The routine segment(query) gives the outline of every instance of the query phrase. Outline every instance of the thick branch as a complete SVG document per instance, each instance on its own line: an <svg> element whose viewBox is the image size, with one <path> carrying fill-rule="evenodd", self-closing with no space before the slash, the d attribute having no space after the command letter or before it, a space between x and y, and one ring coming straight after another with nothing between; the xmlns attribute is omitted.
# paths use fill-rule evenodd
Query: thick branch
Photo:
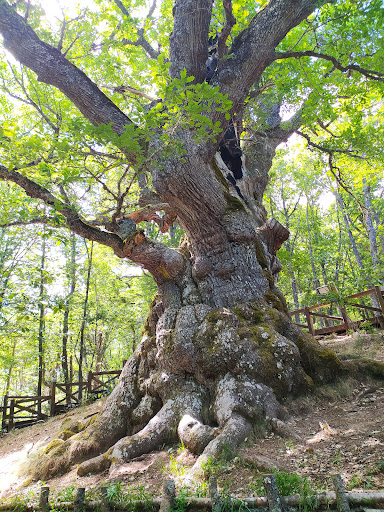
<svg viewBox="0 0 384 512"><path fill-rule="evenodd" d="M175 280L180 277L185 266L184 259L180 253L174 249L168 247L164 244L145 238L142 233L138 232L130 238L132 239L127 240L124 247L124 255L136 263L140 264L151 273L158 285L160 285L166 282Z"/></svg>
<svg viewBox="0 0 384 512"><path fill-rule="evenodd" d="M199 83L205 80L206 74L206 62L208 58L208 50L209 28L212 12L212 0L179 0L175 3L174 10L174 25L172 34L170 38L170 62L171 60L170 73L171 77L175 78L180 76L180 72L186 69L188 76L195 76L195 83Z"/></svg>
<svg viewBox="0 0 384 512"><path fill-rule="evenodd" d="M290 30L299 24L317 8L323 3L316 0L272 0L256 14L246 29L242 31L234 41L230 51L234 58L224 60L219 63L218 80L221 84L223 92L228 92L230 97L234 102L235 109L244 102L253 84L257 82L264 70L275 58L275 49Z"/></svg>
<svg viewBox="0 0 384 512"><path fill-rule="evenodd" d="M356 64L351 64L344 66L334 57L329 55L320 53L313 51L302 51L300 52L289 52L283 53L275 52L275 60L294 58L310 57L319 58L331 62L335 68L344 73L350 71L355 71L368 78L372 80L380 81L384 82L384 74L378 71L366 69Z"/></svg>
<svg viewBox="0 0 384 512"><path fill-rule="evenodd" d="M39 81L55 86L69 98L92 124L96 125L113 123L113 128L116 133L122 134L126 125L131 123L128 117L79 69L69 61L55 48L40 40L34 32L25 22L4 0L0 0L0 31L4 40L4 45L18 60L36 73Z"/></svg>
<svg viewBox="0 0 384 512"><path fill-rule="evenodd" d="M74 232L82 237L102 244L111 247L119 257L124 257L123 246L123 240L116 234L102 231L85 223L78 215L75 210L55 197L51 192L14 170L9 170L0 164L0 179L12 182L23 188L29 197L39 199L52 208L62 214L66 221L67 226Z"/></svg>

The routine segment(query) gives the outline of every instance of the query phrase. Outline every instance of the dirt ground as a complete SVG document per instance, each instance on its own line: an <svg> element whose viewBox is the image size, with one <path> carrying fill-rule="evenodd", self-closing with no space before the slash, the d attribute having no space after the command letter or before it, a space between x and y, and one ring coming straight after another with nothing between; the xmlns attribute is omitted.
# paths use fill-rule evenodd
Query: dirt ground
<svg viewBox="0 0 384 512"><path fill-rule="evenodd" d="M384 491L384 382L368 382L344 381L319 389L314 396L302 397L286 404L292 418L288 425L277 425L274 432L265 431L262 426L229 460L207 467L207 473L217 476L220 490L235 496L251 496L257 493L257 483L262 473L273 471L285 471L309 478L314 486L323 489L331 488L331 474L340 473L348 489L375 490ZM77 477L75 469L61 477L45 482L51 489L53 495L70 493L75 488L84 487L91 493L94 488L121 482L122 488L131 487L142 497L149 494L160 497L162 482L167 478L175 478L179 489L183 486L183 478L188 468L195 461L195 457L181 447L164 447L164 449L136 459L102 474ZM27 475L28 470L37 458L40 450L58 436L66 419L84 418L93 414L103 406L103 399L91 405L82 407L33 426L0 436L0 503L16 494L36 497L43 482L31 482ZM371 357L384 362L384 333L368 335L356 333L352 336L330 338L320 341L342 358ZM204 495L207 485L202 481L195 491Z"/></svg>

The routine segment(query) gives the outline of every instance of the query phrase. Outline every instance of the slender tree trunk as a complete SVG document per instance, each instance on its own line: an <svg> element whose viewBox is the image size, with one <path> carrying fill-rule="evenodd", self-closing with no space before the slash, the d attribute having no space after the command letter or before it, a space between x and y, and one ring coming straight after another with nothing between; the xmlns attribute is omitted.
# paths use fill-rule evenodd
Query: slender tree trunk
<svg viewBox="0 0 384 512"><path fill-rule="evenodd" d="M312 239L312 235L309 216L309 199L306 195L307 202L306 203L306 220L308 236L308 242L310 259L313 278L313 283L316 289L320 287L320 281L319 281L316 269L313 248ZM319 319L320 327L323 328L324 324L322 318Z"/></svg>
<svg viewBox="0 0 384 512"><path fill-rule="evenodd" d="M82 369L83 364L85 348L84 337L86 324L88 305L89 292L90 284L90 280L92 268L93 246L93 242L91 242L90 252L88 256L88 266L87 275L85 296L83 310L83 316L81 328L80 333L80 339L79 362L79 373L78 371L79 379L79 399L81 402L82 398L83 368Z"/></svg>
<svg viewBox="0 0 384 512"><path fill-rule="evenodd" d="M286 248L290 255L290 259L288 265L288 271L290 278L293 299L296 311L300 307L299 303L299 299L297 283L292 263L292 259L294 248L294 239L293 241L289 238L284 244ZM283 184L281 187L281 195L283 206L283 212L285 220L285 225L289 232L290 230L290 216L287 209L286 204L283 187ZM295 314L295 321L298 325L300 322L300 316ZM271 210L272 212L272 201L270 197L270 202Z"/></svg>
<svg viewBox="0 0 384 512"><path fill-rule="evenodd" d="M14 340L12 348L11 362L8 368L4 393L4 396L8 396L10 391L11 382L12 374L14 368L15 356L17 342L18 341Z"/></svg>
<svg viewBox="0 0 384 512"><path fill-rule="evenodd" d="M342 214L344 222L348 235L353 252L358 266L361 272L364 273L364 265L362 260L353 235L351 230L349 217L345 210L345 206L342 197L339 192L335 189L334 193L336 198L337 203Z"/></svg>
<svg viewBox="0 0 384 512"><path fill-rule="evenodd" d="M37 395L40 396L42 395L42 386L44 378L44 342L45 320L45 307L44 303L45 293L45 270L46 248L46 240L44 231L43 229L42 248L40 271L39 300L39 322L38 345L39 356L38 359L38 378ZM41 403L39 400L38 405L38 412L41 413Z"/></svg>
<svg viewBox="0 0 384 512"><path fill-rule="evenodd" d="M62 356L61 358L62 364L62 368L66 391L66 402L68 406L71 403L70 394L71 391L69 374L68 361L68 349L67 349L69 334L69 319L71 303L72 298L75 291L76 281L76 239L73 233L71 235L71 248L70 259L67 272L67 276L69 279L69 291L65 301L65 306L63 318Z"/></svg>
<svg viewBox="0 0 384 512"><path fill-rule="evenodd" d="M373 215L376 225L376 233L379 231L379 241L381 248L381 254L384 255L384 226L379 217L378 212L374 209L372 207L372 211ZM381 227L380 232L379 230Z"/></svg>
<svg viewBox="0 0 384 512"><path fill-rule="evenodd" d="M307 195L306 212L306 219L308 238L308 243L310 259L314 285L317 289L320 285L320 281L319 281L316 269L313 248L312 239L312 235L309 216L309 200Z"/></svg>
<svg viewBox="0 0 384 512"><path fill-rule="evenodd" d="M371 194L371 190L370 185L368 185L365 178L363 178L363 182L364 202L366 209L364 217L365 224L368 234L370 253L372 265L374 269L378 269L378 253L376 237L376 230L373 223L372 214Z"/></svg>
<svg viewBox="0 0 384 512"><path fill-rule="evenodd" d="M349 217L345 210L344 202L339 192L335 188L334 192L336 199L338 205L343 217L345 225L351 245L358 267L359 267L360 275L366 279L368 283L372 285L370 278L367 276L361 256L354 238L351 230ZM380 305L376 296L377 295L371 295L370 298L373 307L378 308L380 307Z"/></svg>

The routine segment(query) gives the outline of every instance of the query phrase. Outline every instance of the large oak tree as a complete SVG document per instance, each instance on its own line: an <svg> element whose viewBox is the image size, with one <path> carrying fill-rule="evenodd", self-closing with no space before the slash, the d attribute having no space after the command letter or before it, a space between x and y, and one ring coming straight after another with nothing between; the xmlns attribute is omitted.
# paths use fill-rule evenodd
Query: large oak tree
<svg viewBox="0 0 384 512"><path fill-rule="evenodd" d="M383 75L376 69L383 50L372 39L378 29L375 22L381 7L375 2L345 2L330 4L317 0L230 1L184 0L153 2L143 17L144 1L98 0L92 10L84 10L74 20L64 16L57 31L51 30L40 9L29 2L0 2L0 31L5 49L16 59L1 67L4 112L2 120L0 178L21 187L37 203L24 214L24 222L65 226L82 237L109 246L118 257L133 260L151 273L158 287L139 347L125 366L119 382L98 419L50 455L42 457L36 475L44 477L80 461L79 474L99 470L148 452L177 437L199 457L193 471L198 471L203 461L218 455L224 446L235 448L251 431L255 422L266 421L277 428L287 416L280 400L360 367L383 376L383 367L363 362L345 365L290 322L285 302L276 285L280 265L275 253L290 234L275 219L267 219L262 200L276 148L299 128L327 132L343 106L366 91L369 83L382 85ZM163 234L176 222L186 233L178 249L148 237L142 228L142 222L156 223ZM328 155L340 150L330 144ZM374 32L364 31L364 21Z"/></svg>

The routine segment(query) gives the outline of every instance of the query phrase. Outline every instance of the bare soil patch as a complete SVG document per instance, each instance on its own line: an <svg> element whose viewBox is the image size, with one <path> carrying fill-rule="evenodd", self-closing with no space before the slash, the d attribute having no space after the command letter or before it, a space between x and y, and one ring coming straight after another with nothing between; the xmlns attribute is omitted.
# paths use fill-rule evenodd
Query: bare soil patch
<svg viewBox="0 0 384 512"><path fill-rule="evenodd" d="M286 404L291 416L289 424L276 424L273 431L266 431L261 425L258 433L247 441L233 457L229 454L229 460L206 466L207 474L215 474L222 490L236 496L250 496L256 493L256 484L262 472L283 471L310 478L314 485L323 488L331 487L331 474L340 473L349 489L376 490L384 491L384 383L371 381L362 383L350 380L321 388L312 396L301 397ZM31 427L0 436L0 501L15 494L36 495L42 483L30 482L26 473L38 456L40 450L58 436L67 420L76 421L92 415L103 407L104 399L93 404L79 408ZM75 468L64 476L46 482L54 495L72 486L90 489L118 481L125 487L137 488L139 493L160 496L162 483L165 478L173 477L181 488L186 469L194 464L195 457L181 447L166 447L162 450L146 455L99 475L77 476ZM341 358L370 357L384 362L384 333L358 334L321 340L322 344L335 351ZM203 481L198 488L198 493L205 493L206 485Z"/></svg>

